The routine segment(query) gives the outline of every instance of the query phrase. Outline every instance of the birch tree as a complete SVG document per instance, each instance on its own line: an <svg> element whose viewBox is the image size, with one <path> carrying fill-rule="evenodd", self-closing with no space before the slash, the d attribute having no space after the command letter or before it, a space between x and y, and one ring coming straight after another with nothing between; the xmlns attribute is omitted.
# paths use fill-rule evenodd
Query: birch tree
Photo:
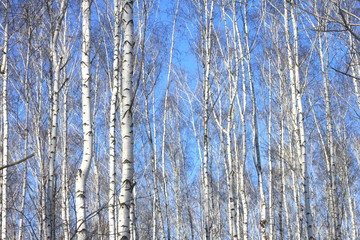
<svg viewBox="0 0 360 240"><path fill-rule="evenodd" d="M113 72L112 87L111 94L110 113L110 117L109 148L110 149L109 156L109 174L110 178L109 193L109 209L108 213L109 221L109 239L114 240L116 239L116 196L116 154L115 150L116 142L115 129L118 98L120 75L120 41L121 37L120 26L120 22L121 6L119 0L114 0L114 21L115 19L114 28L114 49Z"/></svg>
<svg viewBox="0 0 360 240"><path fill-rule="evenodd" d="M133 194L133 190L135 183L133 178L134 174L134 156L133 149L134 145L133 132L133 102L134 100L132 83L134 60L133 54L135 42L134 37L133 6L133 0L128 0L124 2L122 16L122 20L124 31L123 49L122 72L121 106L122 112L121 117L122 155L122 171L121 188L119 200L119 238L122 240L130 240L130 211Z"/></svg>
<svg viewBox="0 0 360 240"><path fill-rule="evenodd" d="M198 10L201 15L200 19L201 49L201 59L203 67L202 69L203 79L203 148L202 176L204 195L204 207L205 223L204 227L205 233L205 239L211 239L211 205L210 194L211 188L210 184L209 159L209 138L208 133L210 114L210 80L211 62L212 38L212 25L214 6L214 1L210 0L211 1L205 0L203 3L197 2L198 6Z"/></svg>
<svg viewBox="0 0 360 240"><path fill-rule="evenodd" d="M8 95L8 56L9 34L9 26L8 17L9 1L3 2L6 11L5 16L5 25L3 29L3 51L2 60L0 68L0 72L2 76L2 118L3 122L2 131L2 166L6 166L8 163L8 146L9 132L8 109L8 101L7 103ZM8 181L7 168L5 168L1 170L2 172L2 187L1 191L2 195L1 200L1 239L7 239L7 213L8 209L7 205L8 197L7 183Z"/></svg>
<svg viewBox="0 0 360 240"><path fill-rule="evenodd" d="M313 226L310 203L309 180L307 163L306 152L306 145L304 123L304 118L302 100L303 89L301 89L300 81L299 62L299 53L298 30L298 24L295 4L292 2L285 1L284 2L284 12L285 32L288 56L288 60L290 75L291 94L292 106L292 118L294 130L295 144L296 152L300 169L300 174L302 182L305 206L307 237L310 239L314 239L313 232ZM288 9L290 5L290 20L292 24L294 46L291 46L288 22Z"/></svg>
<svg viewBox="0 0 360 240"><path fill-rule="evenodd" d="M86 183L90 168L93 152L93 138L91 112L91 99L90 90L91 86L90 59L90 15L91 11L90 0L83 0L81 5L82 17L82 40L81 63L82 93L82 108L83 142L83 156L81 164L77 171L76 182L76 206L77 222L76 227L78 240L84 240L87 238L86 213Z"/></svg>
<svg viewBox="0 0 360 240"><path fill-rule="evenodd" d="M57 44L61 28L62 23L65 13L67 6L67 0L62 0L60 4L60 11L53 26L53 32L51 33L50 46L51 63L53 71L53 82L51 110L51 128L49 132L50 134L49 172L48 177L48 191L47 196L49 205L47 211L48 217L47 230L47 239L55 240L55 205L56 201L55 196L55 162L57 139L58 118L59 106L58 108L59 100L59 87L60 69L62 63L58 55L57 50ZM49 13L50 15L53 13Z"/></svg>

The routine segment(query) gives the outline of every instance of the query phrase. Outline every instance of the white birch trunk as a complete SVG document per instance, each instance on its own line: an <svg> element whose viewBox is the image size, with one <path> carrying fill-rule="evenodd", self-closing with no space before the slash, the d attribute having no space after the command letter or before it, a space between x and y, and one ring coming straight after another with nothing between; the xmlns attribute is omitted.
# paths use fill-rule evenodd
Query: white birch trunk
<svg viewBox="0 0 360 240"><path fill-rule="evenodd" d="M306 150L306 145L304 123L304 118L302 100L302 92L300 82L299 62L298 57L298 51L299 46L298 41L298 30L297 21L296 8L295 4L291 4L291 18L293 27L294 47L294 74L295 78L296 100L296 112L298 120L297 140L298 156L300 163L300 167L303 183L303 188L302 190L304 194L306 223L307 234L308 240L314 239L313 232L313 223L311 211L310 198L310 193L308 169L307 165Z"/></svg>
<svg viewBox="0 0 360 240"><path fill-rule="evenodd" d="M170 83L169 81L168 84L165 94L164 106L163 121L163 125L162 144L161 154L162 170L162 175L163 187L165 202L165 217L167 221L168 221L168 209L169 203L167 191L167 183L165 165L165 146L166 132L167 112L168 106L168 101L167 101ZM163 229L164 229L162 235L163 238L166 239L164 226ZM167 226L169 223L169 222L167 222ZM169 231L168 234L170 234Z"/></svg>
<svg viewBox="0 0 360 240"><path fill-rule="evenodd" d="M290 239L290 235L289 232L291 231L290 226L290 220L288 211L287 200L287 192L286 188L287 182L286 173L285 166L286 168L285 161L285 119L284 107L285 103L284 99L285 97L284 90L284 80L281 76L279 80L280 84L280 97L279 102L283 101L281 105L280 103L280 133L279 132L280 140L280 144L279 148L280 156L281 181L281 203L280 207L284 209L285 225L285 229L288 231L284 231L283 225L281 223L280 228L280 239ZM278 54L278 63L281 64L280 54L279 56ZM280 209L280 213L282 217L282 209Z"/></svg>
<svg viewBox="0 0 360 240"><path fill-rule="evenodd" d="M204 129L203 136L203 162L202 166L203 174L204 200L205 229L205 236L206 240L211 239L211 225L210 223L211 219L210 215L211 207L210 195L209 164L209 142L208 129L210 113L210 70L211 52L212 44L211 40L212 24L212 18L214 5L214 1L211 0L211 5L209 10L208 7L208 0L204 0L205 23L204 36L201 37L205 38L205 50L203 58L204 63L203 74L204 79L203 82L203 125Z"/></svg>
<svg viewBox="0 0 360 240"><path fill-rule="evenodd" d="M67 98L68 90L66 85L65 87L64 93L63 110L63 124L62 128L63 136L63 150L62 173L62 208L62 219L64 235L64 240L69 240L70 238L70 210L69 212L70 206L69 200L68 171L68 155L67 132L68 125L67 120Z"/></svg>
<svg viewBox="0 0 360 240"><path fill-rule="evenodd" d="M216 122L220 130L220 142L223 143L223 132L226 137L226 146L225 150L226 152L225 156L227 157L225 165L225 171L227 176L228 200L228 217L230 237L232 239L237 239L239 235L238 222L237 214L239 214L237 205L238 203L238 198L235 192L237 187L236 180L238 180L237 167L237 162L234 160L238 159L232 152L233 141L231 132L234 126L234 107L238 89L239 63L236 50L233 55L228 51L237 45L236 37L237 37L235 29L237 25L233 25L234 39L230 39L230 31L227 24L226 15L225 4L222 0L221 7L221 15L225 30L226 46L227 51L223 48L218 34L215 32L216 37L221 56L224 60L224 64L227 71L227 77L229 80L229 106L228 108L226 130L222 126L222 112L221 99L218 100L219 104L219 114L214 114ZM233 7L233 21L235 17L235 7ZM235 70L233 73L232 69L233 61L235 64ZM222 86L218 85L219 94Z"/></svg>
<svg viewBox="0 0 360 240"><path fill-rule="evenodd" d="M62 19L64 17L67 5L67 0L62 0L59 14L54 25L54 32L52 32L50 44L51 65L53 70L53 84L51 110L50 140L49 159L48 187L47 198L48 202L47 217L47 239L55 240L55 230L56 226L55 221L55 205L56 201L55 196L55 162L57 139L58 118L59 106L58 108L59 98L59 88L60 68L62 63L60 58L58 60L57 47L57 43L61 28Z"/></svg>
<svg viewBox="0 0 360 240"><path fill-rule="evenodd" d="M7 89L8 79L8 56L7 58L8 50L8 43L9 39L8 30L9 26L7 16L5 18L6 24L5 22L4 37L4 45L2 62L0 72L2 75L3 82L2 101L3 128L2 145L3 149L2 150L2 166L8 165L8 147L9 129L8 131L9 126L8 117L7 99L7 95L8 87ZM1 204L2 202L1 209L1 239L7 239L7 179L7 167L2 170L2 198ZM7 1L5 8L7 12L8 7Z"/></svg>
<svg viewBox="0 0 360 240"><path fill-rule="evenodd" d="M109 208L108 212L109 224L109 240L116 240L117 235L116 224L116 164L116 153L115 149L116 143L115 129L116 125L117 102L119 89L120 73L120 34L121 36L120 27L120 16L121 10L120 4L118 0L114 0L114 16L115 20L114 29L114 48L113 71L113 76L111 96L110 111L110 120L109 143L109 175L110 179L109 190Z"/></svg>
<svg viewBox="0 0 360 240"><path fill-rule="evenodd" d="M274 214L274 210L273 183L274 182L273 175L273 160L271 152L272 148L272 140L271 136L272 130L272 76L273 75L269 74L269 89L268 92L269 98L268 103L269 107L268 120L268 153L269 175L269 226L269 240L273 240L275 237L275 227ZM270 73L271 70L269 65L269 73Z"/></svg>
<svg viewBox="0 0 360 240"><path fill-rule="evenodd" d="M247 240L249 235L248 226L248 205L246 196L245 173L246 162L247 154L247 128L246 123L247 123L246 119L247 97L247 90L245 70L244 56L242 48L243 48L241 42L240 37L238 43L239 54L242 76L242 106L238 97L237 100L239 107L241 108L240 112L240 116L242 133L241 160L239 166L239 178L238 182L240 191L240 195L242 204L243 216L242 226L243 234L242 239ZM240 36L238 29L237 31L237 35Z"/></svg>
<svg viewBox="0 0 360 240"><path fill-rule="evenodd" d="M134 36L133 7L133 0L127 0L124 4L122 18L124 29L124 49L123 51L124 55L122 65L122 88L121 93L122 115L121 119L122 151L122 170L121 189L119 201L120 202L119 215L119 238L122 240L130 240L130 209L132 204L134 183L133 177L134 173L134 160L133 149L134 145L133 132L133 95L133 89L132 84L134 60L133 55L135 41Z"/></svg>
<svg viewBox="0 0 360 240"><path fill-rule="evenodd" d="M169 209L169 202L168 191L166 174L166 170L165 165L166 167L165 158L165 141L167 134L166 129L167 117L168 105L168 101L167 101L170 84L168 81L168 85L165 94L164 107L163 120L163 124L162 145L161 155L162 167L162 175L163 187L165 202L165 216L167 224L167 238L170 239L170 226L169 213L168 215ZM165 240L166 238L164 229L162 236Z"/></svg>
<svg viewBox="0 0 360 240"><path fill-rule="evenodd" d="M61 170L62 173L61 178L61 215L63 227L64 240L70 240L70 212L69 189L69 185L68 162L68 142L67 138L68 120L68 92L69 88L67 72L65 68L63 73L62 78L64 82L63 99L63 111L62 138L63 142L62 149L62 154L63 156ZM62 39L62 55L66 62L69 57L69 50L67 47L67 31L68 29L66 21L66 12L65 14L65 20Z"/></svg>
<svg viewBox="0 0 360 240"><path fill-rule="evenodd" d="M300 88L299 63L298 58L298 42L297 21L297 17L295 11L295 7L292 2L290 8L294 42L292 48L290 41L290 32L288 24L288 1L284 0L284 16L285 32L288 56L288 60L290 73L291 95L292 103L292 119L294 127L294 132L296 147L297 156L300 167L304 198L305 206L307 237L310 239L314 239L312 231L313 226L311 212L310 204L309 181L306 158L304 120L302 105L302 92ZM296 233L300 236L300 228ZM296 187L297 182L294 182Z"/></svg>
<svg viewBox="0 0 360 240"><path fill-rule="evenodd" d="M91 114L91 99L90 90L91 86L90 65L90 0L83 0L81 5L82 15L82 56L81 66L82 88L82 110L83 132L83 156L81 164L77 171L76 182L76 204L77 224L76 222L77 236L77 240L85 240L87 236L86 217L86 192L85 186L90 168L93 151L93 138Z"/></svg>
<svg viewBox="0 0 360 240"><path fill-rule="evenodd" d="M327 152L326 148L324 149L325 153L325 157L327 162L328 174L330 181L329 193L330 211L332 239L333 238L339 239L341 236L337 235L341 233L339 223L339 216L337 202L336 198L337 190L335 179L335 172L336 168L334 159L335 155L334 148L333 125L331 117L330 101L329 90L329 81L326 66L328 62L327 54L323 52L323 45L322 38L323 37L319 36L318 40L319 54L320 60L322 73L322 77L324 82L324 91L326 118L326 134L327 144L329 151ZM329 46L327 39L327 35L328 34L324 33L325 41L325 46L327 50Z"/></svg>
<svg viewBox="0 0 360 240"><path fill-rule="evenodd" d="M267 220L266 219L266 206L264 189L263 184L262 168L261 163L260 151L258 131L257 116L257 104L255 95L253 75L251 65L251 54L249 44L249 35L247 19L247 7L245 4L244 9L244 26L245 42L247 69L249 76L250 89L251 93L252 105L252 118L253 140L253 147L254 151L253 155L254 161L256 167L258 178L259 189L260 197L260 226L262 239L264 240L268 237L266 231Z"/></svg>
<svg viewBox="0 0 360 240"><path fill-rule="evenodd" d="M354 240L358 239L359 237L357 228L358 220L356 220L356 211L355 198L351 196L351 193L349 185L349 178L348 173L345 173L346 194L346 198L349 206L350 219L351 223L351 239Z"/></svg>

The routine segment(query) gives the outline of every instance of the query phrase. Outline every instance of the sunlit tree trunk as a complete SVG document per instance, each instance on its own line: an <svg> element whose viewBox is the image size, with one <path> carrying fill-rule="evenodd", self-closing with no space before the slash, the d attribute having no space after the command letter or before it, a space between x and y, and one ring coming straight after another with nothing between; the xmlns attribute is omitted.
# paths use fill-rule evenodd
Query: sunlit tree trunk
<svg viewBox="0 0 360 240"><path fill-rule="evenodd" d="M64 235L64 240L69 240L70 238L70 215L69 188L68 159L68 141L67 137L68 119L67 121L68 116L67 111L68 111L67 107L68 103L68 88L69 87L65 86L63 97L63 123L62 127L63 139L63 146L62 153L63 151L62 168L62 204L62 220Z"/></svg>
<svg viewBox="0 0 360 240"><path fill-rule="evenodd" d="M214 1L210 0L211 4L209 10L208 5L209 5L208 0L204 0L205 24L205 28L203 37L205 42L204 59L204 70L203 78L204 76L203 85L203 123L204 127L203 140L203 168L204 194L205 231L205 236L207 240L211 239L211 228L210 219L211 203L210 199L209 160L209 140L208 131L210 112L210 72L211 50L212 46L211 35Z"/></svg>
<svg viewBox="0 0 360 240"><path fill-rule="evenodd" d="M0 72L2 76L3 83L2 98L2 115L3 123L2 130L3 128L2 134L3 132L2 139L2 166L8 165L8 145L9 133L8 110L8 76L9 78L8 71L8 60L9 30L8 16L8 12L6 12L5 20L4 37L4 46L3 51L2 62L0 68ZM2 170L2 193L1 204L2 202L1 209L1 239L7 239L7 213L8 207L7 202L8 198L7 193L7 183L8 179L7 172L7 167ZM9 5L8 0L4 3L6 11L8 11Z"/></svg>
<svg viewBox="0 0 360 240"><path fill-rule="evenodd" d="M290 144L290 158L295 160L293 148L293 143L294 133L296 130L296 126L298 122L297 120L296 109L295 86L295 81L293 61L293 55L290 40L290 32L288 20L288 5L286 0L284 0L284 32L286 40L286 44L289 73L290 78L291 98L291 106L292 104L291 110L292 116L290 119L292 119L290 129L291 127L292 132L290 136L291 143ZM292 161L293 167L292 171L293 193L293 198L295 201L295 216L296 214L295 237L300 239L300 223L299 210L299 206L297 194L298 190L297 183L296 173L294 172L297 166L296 161ZM285 200L286 202L286 195Z"/></svg>
<svg viewBox="0 0 360 240"><path fill-rule="evenodd" d="M109 240L116 240L117 235L116 228L116 188L116 150L115 152L116 141L115 130L116 124L117 102L118 98L120 75L120 45L121 33L120 29L121 21L121 9L119 0L114 0L114 17L115 21L114 26L114 52L113 67L112 88L111 92L110 115L110 121L109 144L109 175L110 179L109 190L109 208L108 212L109 224Z"/></svg>
<svg viewBox="0 0 360 240"><path fill-rule="evenodd" d="M296 91L296 104L292 107L296 107L296 115L298 122L298 124L295 136L296 136L298 158L299 158L303 189L302 190L304 195L305 209L306 224L307 236L309 240L314 239L313 232L313 223L311 211L310 198L310 186L308 168L307 164L306 149L305 131L304 124L304 117L302 99L303 91L300 84L299 55L298 24L297 15L296 11L297 11L295 4L291 4L290 10L291 14L291 18L293 31L294 43L293 55L294 61L294 73L295 81L296 82L291 85L295 85L295 89L293 88L291 89ZM294 81L292 78L291 81Z"/></svg>
<svg viewBox="0 0 360 240"><path fill-rule="evenodd" d="M248 220L249 216L248 211L248 207L247 194L245 180L245 175L247 152L247 123L246 119L247 99L247 82L245 66L245 59L241 35L238 24L236 10L236 4L234 0L233 3L234 14L233 16L235 28L235 33L237 36L237 48L239 53L238 57L240 61L241 72L242 86L241 90L242 94L242 102L238 96L237 99L237 104L240 109L240 116L242 136L241 143L241 154L239 166L238 183L238 189L240 189L240 195L241 199L243 216L242 219L242 230L243 232L242 239L247 240L249 233L249 224ZM240 205L239 203L238 214L240 218Z"/></svg>
<svg viewBox="0 0 360 240"><path fill-rule="evenodd" d="M354 240L359 238L357 237L359 237L357 228L359 220L360 219L356 220L356 211L355 198L353 197L352 196L349 185L349 177L347 171L345 174L346 193L346 197L349 207L350 218L351 224L351 239Z"/></svg>
<svg viewBox="0 0 360 240"><path fill-rule="evenodd" d="M221 15L225 30L226 44L226 49L223 45L217 32L214 32L218 43L218 48L222 57L224 60L224 64L226 68L226 76L228 80L228 99L229 105L227 111L226 123L227 123L225 128L222 127L221 112L221 103L219 106L219 117L214 117L221 131L220 138L222 138L222 134L224 134L226 138L225 149L226 162L225 166L227 178L228 200L228 220L230 235L230 239L237 239L239 232L237 221L237 212L238 198L236 192L236 181L238 180L236 172L238 168L236 167L238 163L234 160L239 159L234 156L232 147L233 143L232 132L234 127L235 109L235 102L238 92L239 65L238 52L231 53L229 50L236 47L237 43L235 25L233 25L233 39L228 25L226 17L225 3L222 1L221 8ZM219 83L218 87L219 95L222 88ZM232 9L234 16L236 11L237 10ZM222 102L219 98L218 103ZM232 69L234 64L235 70ZM220 142L224 142L221 139Z"/></svg>
<svg viewBox="0 0 360 240"><path fill-rule="evenodd" d="M37 213L38 226L37 230L39 239L45 239L46 223L46 181L47 171L43 148L46 139L42 137L42 128L43 116L40 114L34 114L35 124L35 146L38 160L37 163L39 167L39 173L37 181L38 182L37 187L39 194L37 204L39 205L39 209ZM36 92L35 96L36 102L40 107L45 105L44 101L43 90L43 86L40 80L44 78L44 72L42 66L37 70L36 83ZM43 63L43 51L44 50L40 49L39 54L40 57L39 62L40 67Z"/></svg>
<svg viewBox="0 0 360 240"><path fill-rule="evenodd" d="M161 153L162 173L163 189L164 193L165 203L165 216L167 224L168 230L168 238L170 237L170 233L169 228L170 228L169 223L170 223L168 211L169 211L169 203L168 190L166 172L165 150L167 133L166 128L167 119L168 105L168 96L170 84L170 82L168 82L167 87L165 93L164 106L163 119L163 123L162 142ZM166 239L165 233L165 229L162 235L163 238ZM169 75L168 79L168 81L170 77Z"/></svg>
<svg viewBox="0 0 360 240"><path fill-rule="evenodd" d="M91 99L90 90L91 86L90 63L90 0L83 0L81 5L82 17L82 43L81 66L82 90L82 114L83 136L83 156L81 164L77 171L76 182L76 208L77 220L76 227L78 240L85 240L87 237L86 214L86 183L91 164L93 152L93 138L91 114Z"/></svg>
<svg viewBox="0 0 360 240"><path fill-rule="evenodd" d="M134 173L134 160L133 149L134 145L133 132L133 102L134 100L132 83L134 59L133 56L135 40L134 39L133 5L133 0L126 0L123 7L122 20L124 28L124 43L122 67L122 85L121 94L122 114L121 118L122 152L122 170L121 189L119 201L120 206L119 211L119 238L122 240L130 240L130 209L132 204L133 196L134 181L133 177Z"/></svg>
<svg viewBox="0 0 360 240"><path fill-rule="evenodd" d="M69 177L68 164L69 160L68 147L68 94L69 88L68 77L66 68L65 68L62 75L63 83L63 103L62 126L62 152L61 175L61 214L63 230L64 240L70 240L70 215L69 184ZM69 57L69 49L67 43L67 34L68 26L66 20L66 15L63 17L65 18L63 34L62 39L62 55L66 63Z"/></svg>
<svg viewBox="0 0 360 240"><path fill-rule="evenodd" d="M268 106L269 104L268 113L268 132L267 130L268 138L268 153L269 175L269 187L268 185L269 191L269 240L273 240L275 237L275 229L274 212L275 214L274 207L274 198L273 194L274 190L273 164L272 149L272 135L271 137L272 131L272 78L270 65L268 71L269 71L268 80L269 81L268 86L269 90L268 91L269 98L268 99Z"/></svg>
<svg viewBox="0 0 360 240"><path fill-rule="evenodd" d="M251 54L249 42L249 35L247 15L247 7L245 4L243 8L244 20L244 28L245 42L246 56L247 70L249 78L251 96L252 104L252 120L253 142L253 150L254 148L253 157L258 177L259 190L260 198L260 226L262 239L267 239L266 227L267 223L266 214L266 207L264 187L263 178L263 173L261 163L260 149L259 140L257 112L257 103L255 94L254 83L254 79L251 64Z"/></svg>
<svg viewBox="0 0 360 240"><path fill-rule="evenodd" d="M288 56L288 60L290 75L291 94L292 104L292 117L295 141L295 147L300 168L300 173L303 189L302 189L304 197L306 222L307 236L310 240L314 238L312 229L313 227L310 203L309 180L306 157L305 141L304 120L302 101L302 92L300 82L298 52L298 31L296 11L294 3L290 4L291 21L293 30L293 46L291 46L290 39L290 32L288 24L289 19L288 16L288 1L284 0L284 15L285 33ZM295 185L297 185L296 179L293 179ZM299 229L297 231L297 237L300 233Z"/></svg>
<svg viewBox="0 0 360 240"><path fill-rule="evenodd" d="M287 182L286 172L285 168L286 168L285 162L286 164L285 149L285 123L284 108L283 104L280 104L280 143L279 150L280 154L281 184L281 203L280 214L282 214L282 208L284 209L285 225L285 230L281 224L280 227L280 239L290 239L290 220L288 211L287 196L287 188L286 190ZM280 99L278 100L282 101L285 96L283 92L283 84L284 80L280 77Z"/></svg>
<svg viewBox="0 0 360 240"><path fill-rule="evenodd" d="M341 233L339 223L340 222L337 203L337 188L335 180L335 173L336 169L335 162L334 142L332 116L331 112L330 103L329 83L327 66L329 65L327 55L328 50L329 46L327 38L327 33L324 33L326 51L324 52L323 48L323 44L322 35L318 36L318 49L321 66L322 77L324 82L324 94L326 117L326 130L327 148L324 148L324 153L327 164L327 168L329 180L329 205L331 223L330 225L332 238L336 239L340 239Z"/></svg>
<svg viewBox="0 0 360 240"><path fill-rule="evenodd" d="M60 70L62 62L60 57L59 59L57 51L58 45L57 43L61 28L62 23L65 13L67 6L67 0L62 0L59 13L54 24L54 29L51 35L50 45L51 65L52 69L53 83L51 109L51 122L49 134L50 134L49 164L48 182L47 197L48 204L47 213L47 239L55 240L55 230L56 226L55 221L55 205L56 201L55 196L55 162L57 139L58 120L59 104L59 93L60 89L59 86Z"/></svg>
<svg viewBox="0 0 360 240"><path fill-rule="evenodd" d="M205 233L205 237L207 240L211 239L211 216L210 218L211 212L210 188L209 163L209 138L208 133L210 113L210 77L211 59L212 39L211 41L213 15L214 1L205 0L203 8L201 11L204 12L204 24L201 35L202 41L202 47L205 49L202 49L203 73L203 140L203 153L202 174L204 197Z"/></svg>

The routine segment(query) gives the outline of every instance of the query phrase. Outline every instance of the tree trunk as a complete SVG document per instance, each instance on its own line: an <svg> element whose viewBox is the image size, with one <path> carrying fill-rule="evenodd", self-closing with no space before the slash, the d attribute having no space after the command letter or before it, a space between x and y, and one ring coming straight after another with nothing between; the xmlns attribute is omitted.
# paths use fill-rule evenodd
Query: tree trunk
<svg viewBox="0 0 360 240"><path fill-rule="evenodd" d="M299 46L298 41L298 24L295 4L291 4L291 18L293 27L294 47L294 56L293 54L294 62L294 69L296 100L296 104L292 107L296 107L296 111L298 123L297 129L295 135L297 139L297 150L298 156L300 163L300 167L303 184L303 188L302 190L304 195L305 209L306 222L307 236L309 240L314 239L313 232L313 223L311 211L310 196L309 178L308 171L306 153L306 145L304 123L304 118L302 100L302 91L300 83L300 76L299 67L300 63L298 57L298 51Z"/></svg>
<svg viewBox="0 0 360 240"><path fill-rule="evenodd" d="M67 115L67 98L68 90L66 85L64 92L63 113L63 124L62 128L63 134L63 150L62 173L62 217L64 236L64 240L69 240L70 238L70 214L69 210L70 208L69 197L69 193L68 166L68 149L67 130L68 126Z"/></svg>
<svg viewBox="0 0 360 240"><path fill-rule="evenodd" d="M8 82L8 46L9 38L8 31L9 27L8 18L8 4L7 0L5 4L6 14L5 18L4 41L4 46L2 60L1 70L3 82L2 101L2 109L3 125L2 148L2 166L8 165L8 145L9 133L8 110L7 102L8 98L8 90L7 86ZM7 167L2 170L2 198L1 204L2 202L1 211L1 239L7 239L7 196L7 179L8 181L7 172Z"/></svg>
<svg viewBox="0 0 360 240"><path fill-rule="evenodd" d="M76 182L76 206L77 222L76 226L77 232L77 240L85 240L87 237L86 214L86 190L85 188L88 175L90 169L93 152L93 138L91 114L91 99L90 90L91 86L90 65L90 0L83 0L81 5L82 15L82 52L81 59L82 57L81 66L82 88L82 104L83 138L83 156L81 164L77 171Z"/></svg>
<svg viewBox="0 0 360 240"><path fill-rule="evenodd" d="M116 227L116 166L116 150L115 152L116 140L115 132L116 123L117 103L119 87L120 75L120 37L121 39L120 24L121 26L120 19L121 9L120 5L119 0L114 0L114 17L115 21L114 26L114 48L113 71L113 77L111 95L110 112L110 116L109 147L109 175L110 179L109 190L109 208L108 212L109 224L109 240L116 240L116 234L117 236Z"/></svg>
<svg viewBox="0 0 360 240"><path fill-rule="evenodd" d="M55 230L56 226L55 221L55 216L56 202L55 195L56 191L55 186L55 160L56 154L57 136L59 104L59 87L60 69L62 62L58 57L57 50L57 43L61 28L62 21L67 7L67 0L62 0L59 13L54 24L54 30L51 34L50 49L52 73L53 79L53 84L51 108L51 115L50 136L49 163L48 183L47 202L48 200L47 215L47 239L55 240Z"/></svg>
<svg viewBox="0 0 360 240"><path fill-rule="evenodd" d="M257 105L254 87L254 82L252 70L251 65L251 55L249 43L249 35L247 19L247 7L248 6L244 5L244 23L245 45L246 53L247 71L248 71L250 87L252 103L252 119L253 141L253 150L254 148L253 157L258 177L259 190L260 196L260 226L262 239L264 240L267 238L266 227L267 223L266 214L267 208L266 210L265 194L263 184L262 168L261 164L260 149L258 132L257 113Z"/></svg>
<svg viewBox="0 0 360 240"><path fill-rule="evenodd" d="M135 183L133 178L134 172L134 160L133 149L134 145L133 132L133 103L134 99L132 86L133 70L134 61L133 56L134 46L135 42L134 37L133 6L133 0L127 0L124 4L122 18L124 29L124 49L123 51L124 55L122 65L122 92L121 96L122 112L121 122L122 148L122 170L121 189L119 201L120 201L119 218L119 226L120 240L130 240L130 210L133 199L133 190Z"/></svg>
<svg viewBox="0 0 360 240"><path fill-rule="evenodd" d="M272 76L273 75L269 74L269 87L268 93L269 97L268 103L269 107L268 114L268 153L269 175L269 187L268 185L269 191L269 240L271 240L275 239L275 230L274 209L274 198L273 194L274 186L273 172L273 168L272 147L272 136L271 138L272 130ZM270 73L271 70L269 65L269 67L269 73Z"/></svg>
<svg viewBox="0 0 360 240"><path fill-rule="evenodd" d="M210 215L211 211L210 190L209 161L209 140L208 131L210 112L210 68L212 41L211 42L212 24L212 18L214 5L214 1L210 0L211 4L210 9L208 9L208 0L205 0L204 3L205 25L204 34L202 37L204 42L205 52L203 49L203 59L204 63L203 72L203 123L204 130L203 135L203 161L202 168L203 172L202 175L204 191L204 204L205 226L205 236L206 240L211 240L211 219Z"/></svg>

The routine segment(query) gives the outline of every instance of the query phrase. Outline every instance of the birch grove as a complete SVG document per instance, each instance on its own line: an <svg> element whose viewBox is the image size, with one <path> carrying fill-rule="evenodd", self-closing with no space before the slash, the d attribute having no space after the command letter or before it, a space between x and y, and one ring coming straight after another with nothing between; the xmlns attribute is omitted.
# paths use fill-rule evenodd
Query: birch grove
<svg viewBox="0 0 360 240"><path fill-rule="evenodd" d="M316 1L282 0L237 1L233 0L81 0L11 1L5 0L0 3L0 163L0 213L1 239L93 239L97 240L174 239L360 239L360 193L360 94L360 28L359 1L345 0Z"/></svg>

